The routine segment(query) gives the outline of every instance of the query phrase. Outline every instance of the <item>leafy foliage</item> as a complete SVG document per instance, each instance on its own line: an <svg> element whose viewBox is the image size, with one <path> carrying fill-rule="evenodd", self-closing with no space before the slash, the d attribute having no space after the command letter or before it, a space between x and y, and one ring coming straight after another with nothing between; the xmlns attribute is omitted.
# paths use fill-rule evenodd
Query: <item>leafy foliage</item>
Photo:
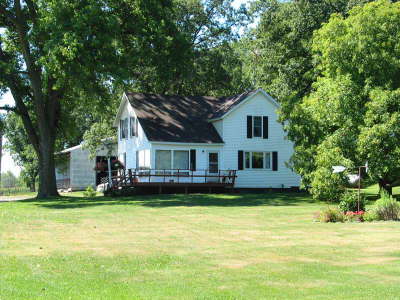
<svg viewBox="0 0 400 300"><path fill-rule="evenodd" d="M88 186L84 192L83 193L84 197L92 198L96 196L96 192L92 186Z"/></svg>
<svg viewBox="0 0 400 300"><path fill-rule="evenodd" d="M373 210L377 220L399 220L400 218L400 203L385 191L383 191L382 190L380 199L377 200L374 205Z"/></svg>
<svg viewBox="0 0 400 300"><path fill-rule="evenodd" d="M11 171L7 171L7 172L1 174L1 185L0 187L7 188L12 188L18 186L18 179Z"/></svg>
<svg viewBox="0 0 400 300"><path fill-rule="evenodd" d="M94 123L89 130L85 132L84 137L83 148L88 150L90 158L95 158L96 154L99 149L103 149L107 151L107 156L111 156L116 143L117 143L116 136L115 128L111 127L108 122L102 121L103 122Z"/></svg>
<svg viewBox="0 0 400 300"><path fill-rule="evenodd" d="M335 208L328 207L317 213L317 214L315 217L316 221L324 222L325 223L329 223L344 222L344 217L343 213L339 210Z"/></svg>
<svg viewBox="0 0 400 300"><path fill-rule="evenodd" d="M400 129L398 120L400 111L398 93L400 86L399 76L400 72L399 56L400 42L400 4L386 1L379 1L353 8L347 17L340 14L333 14L328 23L315 32L312 47L319 75L313 85L313 90L293 109L289 135L295 142L295 154L291 161L296 171L302 175L305 183L312 186L311 191L315 198L324 199L332 198L338 199L347 181L345 175L330 174L332 165L343 165L351 169L368 161L369 175L383 187L388 189L399 177L400 171L398 161L400 161L399 151Z"/></svg>
<svg viewBox="0 0 400 300"><path fill-rule="evenodd" d="M13 159L16 163L22 170L20 176L25 183L31 190L31 191L35 191L37 178L39 172L38 159L35 151L29 140L21 120L15 113L10 113L6 116L5 123L5 135L7 139L7 143L5 147L10 153Z"/></svg>
<svg viewBox="0 0 400 300"><path fill-rule="evenodd" d="M366 199L364 195L360 193L360 201L358 198L358 193L353 191L348 191L342 195L341 200L339 204L339 208L343 213L350 212L365 211ZM358 208L358 204L359 202L359 206Z"/></svg>

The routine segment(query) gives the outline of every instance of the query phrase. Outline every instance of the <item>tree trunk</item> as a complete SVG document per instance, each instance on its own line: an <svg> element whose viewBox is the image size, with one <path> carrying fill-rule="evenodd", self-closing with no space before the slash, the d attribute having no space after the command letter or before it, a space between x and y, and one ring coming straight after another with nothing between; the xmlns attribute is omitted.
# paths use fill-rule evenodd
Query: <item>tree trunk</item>
<svg viewBox="0 0 400 300"><path fill-rule="evenodd" d="M392 195L392 185L385 180L379 180L379 191L381 192L382 190L386 191L389 195Z"/></svg>
<svg viewBox="0 0 400 300"><path fill-rule="evenodd" d="M55 197L59 196L57 189L56 179L55 172L54 147L54 138L50 137L46 138L41 136L41 140L40 147L38 156L39 158L39 185L37 198L42 198Z"/></svg>
<svg viewBox="0 0 400 300"><path fill-rule="evenodd" d="M35 176L33 177L32 177L29 183L29 186L30 192L36 192L36 176Z"/></svg>

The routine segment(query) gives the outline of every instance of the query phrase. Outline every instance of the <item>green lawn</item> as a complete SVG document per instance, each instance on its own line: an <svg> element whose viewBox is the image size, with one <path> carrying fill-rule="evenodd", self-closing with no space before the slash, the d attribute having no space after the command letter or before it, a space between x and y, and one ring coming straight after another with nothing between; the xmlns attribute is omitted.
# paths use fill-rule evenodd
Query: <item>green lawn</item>
<svg viewBox="0 0 400 300"><path fill-rule="evenodd" d="M400 292L400 222L348 223L328 224L312 222L313 213L327 204L315 203L305 194L271 194L263 194L138 196L129 198L99 198L89 199L72 195L51 201L32 200L0 203L0 299L275 299L398 299Z"/></svg>

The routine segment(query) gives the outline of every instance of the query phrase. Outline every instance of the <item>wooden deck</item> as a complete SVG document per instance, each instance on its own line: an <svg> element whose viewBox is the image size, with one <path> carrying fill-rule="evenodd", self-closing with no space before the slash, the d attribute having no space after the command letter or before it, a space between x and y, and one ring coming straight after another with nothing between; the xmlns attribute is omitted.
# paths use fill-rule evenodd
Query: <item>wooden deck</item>
<svg viewBox="0 0 400 300"><path fill-rule="evenodd" d="M190 170L174 169L162 170L148 169L144 170L134 169L130 169L126 170L120 170L118 175L112 177L111 190L118 190L130 188L157 188L158 192L162 193L164 188L183 188L186 194L190 188L204 188L211 193L213 188L233 188L235 183L236 176L236 170L219 170L215 172L211 172L208 170Z"/></svg>

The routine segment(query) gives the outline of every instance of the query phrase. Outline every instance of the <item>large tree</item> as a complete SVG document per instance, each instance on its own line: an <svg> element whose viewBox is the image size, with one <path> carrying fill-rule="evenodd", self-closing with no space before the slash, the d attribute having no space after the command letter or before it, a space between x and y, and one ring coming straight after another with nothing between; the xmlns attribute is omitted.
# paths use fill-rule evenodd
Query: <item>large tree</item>
<svg viewBox="0 0 400 300"><path fill-rule="evenodd" d="M51 1L31 0L0 0L0 28L6 28L0 31L0 92L10 90L15 101L15 107L1 107L6 110L11 110L20 115L29 140L39 160L39 186L38 197L47 197L57 195L54 166L54 156L56 142L60 129L73 124L71 113L76 106L91 105L94 99L108 99L97 95L109 95L113 81L122 82L138 65L139 58L153 60L158 57L159 46L167 43L171 47L180 43L174 22L170 21L172 2L151 0L100 1L96 0Z"/></svg>
<svg viewBox="0 0 400 300"><path fill-rule="evenodd" d="M309 175L316 169L316 158L315 154L323 134L322 129L312 116L313 112L301 105L303 101L313 90L313 84L322 71L315 67L315 60L312 49L314 32L322 27L323 23L328 22L332 12L347 17L351 8L370 2L367 0L324 0L320 1L306 0L291 1L261 0L255 2L253 14L259 13L260 23L241 41L242 47L249 50L243 52L242 58L246 77L255 87L262 87L278 99L281 105L280 116L288 135L289 139L293 141L296 150L290 162L295 171L302 175L303 186L310 186L313 177ZM345 178L337 178L336 181L342 182Z"/></svg>
<svg viewBox="0 0 400 300"><path fill-rule="evenodd" d="M304 175L310 179L314 195L320 198L337 197L331 193L343 180L331 172L332 165L342 164L350 168L355 168L368 162L369 175L391 194L392 185L400 178L400 14L400 4L382 0L351 9L348 18L338 14L333 15L327 24L315 33L313 47L320 75L314 85L314 90L301 104L302 111L306 113L313 131L319 133L312 146L314 161L313 169L303 169ZM295 158L295 164L299 166L304 165L306 157L299 153ZM303 149L298 147L296 153Z"/></svg>

